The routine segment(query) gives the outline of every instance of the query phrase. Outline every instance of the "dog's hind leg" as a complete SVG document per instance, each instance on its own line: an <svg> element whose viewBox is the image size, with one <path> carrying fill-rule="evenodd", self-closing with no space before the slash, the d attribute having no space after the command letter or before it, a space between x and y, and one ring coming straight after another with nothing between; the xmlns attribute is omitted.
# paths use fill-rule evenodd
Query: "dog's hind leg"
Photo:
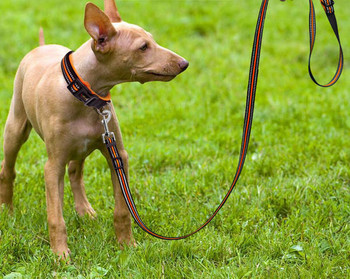
<svg viewBox="0 0 350 279"><path fill-rule="evenodd" d="M77 213L81 216L86 214L92 218L96 217L96 213L88 201L85 191L84 183L83 178L84 160L80 160L78 161L74 160L69 162L68 168L68 172L71 186L75 202L75 208Z"/></svg>
<svg viewBox="0 0 350 279"><path fill-rule="evenodd" d="M18 81L18 76L17 74L14 88L14 92L8 117L6 123L4 134L4 159L2 163L0 175L0 204L6 204L12 209L13 188L14 180L16 175L15 168L16 159L19 151L24 142L28 139L32 126L27 118L22 99L22 83Z"/></svg>

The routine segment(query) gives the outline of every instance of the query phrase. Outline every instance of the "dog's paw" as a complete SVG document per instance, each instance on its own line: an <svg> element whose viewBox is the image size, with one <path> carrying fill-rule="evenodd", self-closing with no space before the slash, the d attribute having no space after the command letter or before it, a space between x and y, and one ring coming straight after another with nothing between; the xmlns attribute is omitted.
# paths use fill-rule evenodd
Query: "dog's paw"
<svg viewBox="0 0 350 279"><path fill-rule="evenodd" d="M118 241L120 249L123 250L127 247L132 248L136 248L137 246L137 244L133 237L129 237L125 238L118 237Z"/></svg>
<svg viewBox="0 0 350 279"><path fill-rule="evenodd" d="M76 206L76 211L79 216L82 217L86 215L92 219L94 219L98 216L97 215L95 211L91 206L92 205L88 204L86 205Z"/></svg>
<svg viewBox="0 0 350 279"><path fill-rule="evenodd" d="M6 203L6 202L1 200L1 197L0 200L0 213L5 212L6 212L11 215L13 215L13 205L12 201L11 203Z"/></svg>
<svg viewBox="0 0 350 279"><path fill-rule="evenodd" d="M57 264L69 264L71 263L71 259L70 255L71 253L70 249L66 248L68 249L61 249L63 250L57 249L54 252L57 256L58 261Z"/></svg>

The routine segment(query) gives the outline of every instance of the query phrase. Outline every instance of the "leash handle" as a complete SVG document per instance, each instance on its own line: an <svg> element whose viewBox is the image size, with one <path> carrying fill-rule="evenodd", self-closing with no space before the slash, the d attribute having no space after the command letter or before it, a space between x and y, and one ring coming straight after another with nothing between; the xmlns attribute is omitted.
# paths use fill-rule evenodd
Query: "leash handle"
<svg viewBox="0 0 350 279"><path fill-rule="evenodd" d="M343 58L343 52L340 39L337 22L334 11L334 0L320 0L322 6L326 14L330 24L337 39L339 46L339 57L338 66L336 72L331 81L326 84L322 84L318 83L313 74L311 68L311 58L314 47L316 35L316 18L314 6L312 0L309 0L310 11L309 16L309 25L310 45L310 49L308 65L308 69L310 77L315 84L322 87L329 87L333 85L337 82L341 75L343 68L344 61Z"/></svg>
<svg viewBox="0 0 350 279"><path fill-rule="evenodd" d="M130 212L136 223L147 233L157 238L165 240L178 240L186 238L196 233L205 227L216 215L224 205L235 187L243 168L248 148L252 125L254 109L255 98L258 79L260 56L265 18L268 6L269 0L262 0L255 32L250 66L247 93L242 139L239 159L235 175L232 183L227 193L217 208L207 221L191 233L182 236L174 237L169 237L158 234L149 229L143 222L138 212L133 199L124 170L122 160L118 152L114 135L108 132L108 127L103 135L104 141L112 159L114 168L116 172L125 201ZM331 81L325 85L318 84L311 73L310 65L310 61L315 39L316 31L316 26L315 15L312 0L310 0L310 51L309 65L310 75L314 82L319 85L325 87L331 86L338 80L342 70L343 62L343 56L341 46L340 47L340 58L337 72ZM333 4L333 0L320 0L323 6L334 31L338 39L340 45L338 30L334 14Z"/></svg>

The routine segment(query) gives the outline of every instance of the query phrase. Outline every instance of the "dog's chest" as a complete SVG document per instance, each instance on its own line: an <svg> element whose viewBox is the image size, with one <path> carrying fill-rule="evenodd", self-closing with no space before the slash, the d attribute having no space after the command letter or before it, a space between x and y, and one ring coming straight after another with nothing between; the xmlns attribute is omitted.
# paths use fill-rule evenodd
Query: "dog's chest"
<svg viewBox="0 0 350 279"><path fill-rule="evenodd" d="M103 128L100 121L89 121L86 119L75 119L72 124L73 129L72 129L74 141L73 147L75 155L79 157L87 155L93 151L98 148L102 141Z"/></svg>
<svg viewBox="0 0 350 279"><path fill-rule="evenodd" d="M93 141L91 139L88 138L84 139L81 143L81 151L83 154L88 152L91 148Z"/></svg>

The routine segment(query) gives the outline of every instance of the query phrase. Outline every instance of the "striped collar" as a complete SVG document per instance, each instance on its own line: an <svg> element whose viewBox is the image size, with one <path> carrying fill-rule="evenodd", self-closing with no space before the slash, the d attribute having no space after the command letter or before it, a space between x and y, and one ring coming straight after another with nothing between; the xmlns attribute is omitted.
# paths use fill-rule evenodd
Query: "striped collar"
<svg viewBox="0 0 350 279"><path fill-rule="evenodd" d="M67 89L71 92L73 96L84 103L84 105L98 109L100 109L105 106L110 102L111 98L110 93L105 97L100 96L92 90L90 84L82 79L77 72L72 63L71 55L74 51L69 51L64 57L61 62L61 67L63 75L65 79L68 84Z"/></svg>

